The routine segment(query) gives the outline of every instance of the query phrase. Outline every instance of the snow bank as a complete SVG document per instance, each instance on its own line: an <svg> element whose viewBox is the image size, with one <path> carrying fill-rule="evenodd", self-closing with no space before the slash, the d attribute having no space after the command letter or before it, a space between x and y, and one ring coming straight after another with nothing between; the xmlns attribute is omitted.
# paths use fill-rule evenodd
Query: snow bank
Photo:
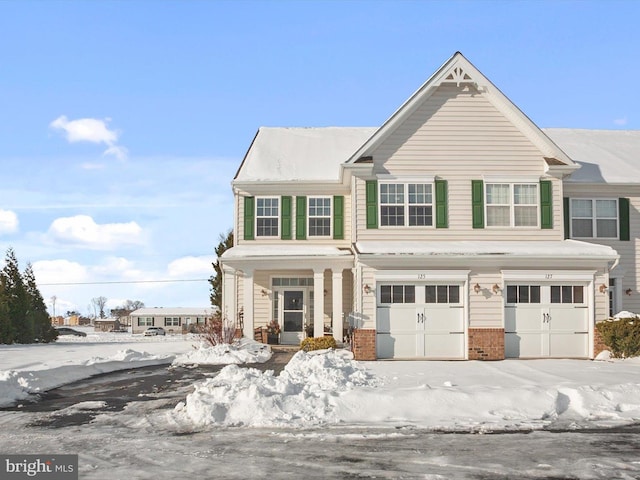
<svg viewBox="0 0 640 480"><path fill-rule="evenodd" d="M178 421L185 421L199 428L210 426L271 426L304 427L326 424L343 424L371 426L409 426L447 431L531 430L547 427L568 428L621 425L640 421L640 384L631 382L607 385L587 385L566 381L552 373L555 363L505 362L492 367L479 362L414 362L413 366L400 366L403 378L374 376L346 352L329 350L321 353L298 352L279 376L275 377L273 373L227 366L216 377L195 385L195 391L175 408L173 414ZM593 376L594 362L559 364L575 378ZM427 381L410 385L402 383L413 368L422 369ZM395 368L395 362L378 362L368 364L377 371ZM442 381L441 371L450 372L458 369L463 372L458 382L454 377ZM485 374L476 382L472 380L474 369ZM607 361L606 368L617 368ZM521 374L518 379L510 370Z"/></svg>
<svg viewBox="0 0 640 480"><path fill-rule="evenodd" d="M279 376L275 377L272 371L262 372L230 365L223 368L217 376L195 385L195 391L175 407L174 414L200 427L208 425L284 426L313 425L336 420L332 416L337 401L343 393L355 388L375 385L377 381L357 362L353 361L351 353L343 350L308 352L300 351L295 354Z"/></svg>
<svg viewBox="0 0 640 480"><path fill-rule="evenodd" d="M634 318L638 318L638 315L635 313L627 311L623 311L619 312L612 317L615 319L621 319Z"/></svg>
<svg viewBox="0 0 640 480"><path fill-rule="evenodd" d="M214 346L204 343L199 344L194 350L178 356L173 361L173 366L182 365L211 364L217 365L228 364L263 363L267 361L271 358L272 354L269 346L243 337L233 344L222 344Z"/></svg>
<svg viewBox="0 0 640 480"><path fill-rule="evenodd" d="M40 393L72 382L99 374L126 369L153 365L168 364L174 359L174 355L154 355L147 353L127 349L119 351L112 356L107 358L95 357L77 364L59 366L45 370L18 371L14 370L0 371L0 408L12 405L19 401L27 398L32 394Z"/></svg>

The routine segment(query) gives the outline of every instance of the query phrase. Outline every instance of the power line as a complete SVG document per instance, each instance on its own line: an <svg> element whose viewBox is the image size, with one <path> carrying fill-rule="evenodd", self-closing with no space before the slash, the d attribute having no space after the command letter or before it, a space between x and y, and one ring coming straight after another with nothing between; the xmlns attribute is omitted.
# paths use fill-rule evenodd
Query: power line
<svg viewBox="0 0 640 480"><path fill-rule="evenodd" d="M145 280L123 281L105 281L83 282L71 282L49 283L38 283L39 286L62 286L85 285L94 285L117 284L133 284L156 283L167 283L190 282L198 282L209 281L209 279L173 279L171 280L165 279L161 280Z"/></svg>

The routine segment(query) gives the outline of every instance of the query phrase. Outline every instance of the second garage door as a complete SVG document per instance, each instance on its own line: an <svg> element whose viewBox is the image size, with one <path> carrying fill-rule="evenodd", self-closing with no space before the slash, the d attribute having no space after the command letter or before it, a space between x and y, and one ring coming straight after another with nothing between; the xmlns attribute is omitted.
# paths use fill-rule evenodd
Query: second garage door
<svg viewBox="0 0 640 480"><path fill-rule="evenodd" d="M507 285L505 312L505 356L509 358L540 357L586 358L589 354L588 344L589 334L589 310L587 304L585 285L565 285L542 284L528 285Z"/></svg>
<svg viewBox="0 0 640 480"><path fill-rule="evenodd" d="M396 284L380 283L378 287L377 330L377 340L376 345L378 358L412 358L417 357L437 359L465 359L465 328L462 292L462 285L454 284Z"/></svg>

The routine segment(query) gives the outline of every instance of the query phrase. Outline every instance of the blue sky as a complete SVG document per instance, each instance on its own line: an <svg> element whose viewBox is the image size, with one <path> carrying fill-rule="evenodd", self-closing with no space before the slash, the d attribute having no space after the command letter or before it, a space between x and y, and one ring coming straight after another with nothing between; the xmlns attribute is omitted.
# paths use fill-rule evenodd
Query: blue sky
<svg viewBox="0 0 640 480"><path fill-rule="evenodd" d="M634 82L640 75L640 36L637 21L640 16L640 3L632 1L319 1L24 1L0 0L0 250L13 246L23 266L32 262L45 300L57 296L57 314L73 308L88 314L91 297L106 296L112 308L126 299L141 300L148 306L208 306L209 285L205 282L94 284L90 283L148 280L197 280L209 277L219 234L232 227L231 180L259 126L378 126L456 51L460 51L539 126L608 129L640 129L640 98ZM67 282L79 285L49 285Z"/></svg>

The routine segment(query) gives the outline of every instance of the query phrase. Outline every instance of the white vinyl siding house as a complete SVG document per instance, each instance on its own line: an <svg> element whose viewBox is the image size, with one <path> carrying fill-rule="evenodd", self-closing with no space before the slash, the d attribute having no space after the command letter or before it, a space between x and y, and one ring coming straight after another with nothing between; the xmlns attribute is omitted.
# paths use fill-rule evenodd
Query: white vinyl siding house
<svg viewBox="0 0 640 480"><path fill-rule="evenodd" d="M584 167L535 125L463 56L457 52L379 128L260 128L234 179L236 244L223 255L226 312L241 320L245 335L275 319L284 328L279 341L295 344L307 335L333 335L339 345L347 339L358 358L498 359L508 357L594 357L595 321L606 318L611 308L622 307L620 286L638 278L635 260L623 268L616 250L638 228L629 218L638 215L632 193L593 192L569 181Z"/></svg>

